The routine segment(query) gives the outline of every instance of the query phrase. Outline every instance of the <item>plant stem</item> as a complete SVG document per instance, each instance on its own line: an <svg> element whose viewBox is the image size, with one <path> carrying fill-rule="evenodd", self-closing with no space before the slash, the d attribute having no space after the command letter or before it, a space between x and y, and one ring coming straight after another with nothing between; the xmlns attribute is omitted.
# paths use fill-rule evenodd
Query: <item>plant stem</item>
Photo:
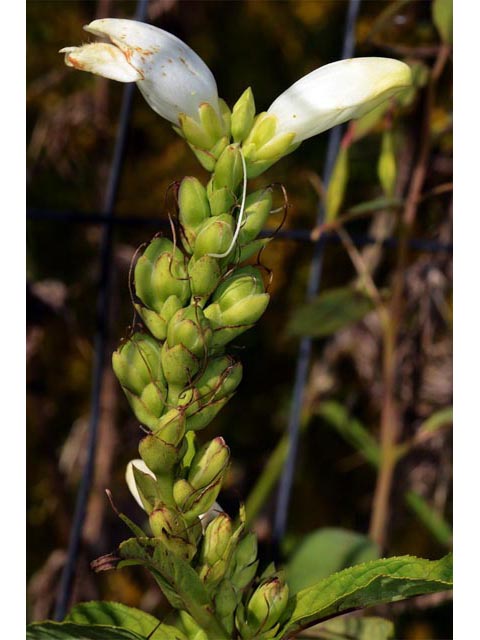
<svg viewBox="0 0 480 640"><path fill-rule="evenodd" d="M396 452L397 442L401 427L395 397L395 377L397 366L396 345L403 307L403 298L408 252L408 244L415 220L427 169L430 149L430 126L432 109L434 105L435 89L436 83L442 72L450 54L450 47L441 45L426 89L418 160L413 171L401 222L397 263L392 289L392 297L383 322L383 352L382 373L384 386L380 428L380 437L381 463L374 494L369 536L383 549L385 546L391 488L397 459Z"/></svg>

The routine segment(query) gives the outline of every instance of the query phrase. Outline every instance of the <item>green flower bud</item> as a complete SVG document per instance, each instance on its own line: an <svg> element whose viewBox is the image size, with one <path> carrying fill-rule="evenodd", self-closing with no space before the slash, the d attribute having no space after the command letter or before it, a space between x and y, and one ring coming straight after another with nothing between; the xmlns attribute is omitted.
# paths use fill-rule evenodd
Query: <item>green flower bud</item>
<svg viewBox="0 0 480 640"><path fill-rule="evenodd" d="M244 141L242 147L247 169L247 176L250 178L256 177L284 156L292 152L299 146L300 142L294 142L295 138L295 133L290 132L280 133L276 136L277 124L277 116L265 112L258 115L255 121L250 133Z"/></svg>
<svg viewBox="0 0 480 640"><path fill-rule="evenodd" d="M231 396L212 402L204 407L190 412L190 415L187 416L186 425L187 431L197 431L205 428L215 417L223 407L227 403Z"/></svg>
<svg viewBox="0 0 480 640"><path fill-rule="evenodd" d="M171 318L183 305L177 296L173 295L168 297L161 307L161 311L159 312L154 311L140 304L135 304L135 308L142 319L145 325L154 336L159 340L163 341L166 337L168 323Z"/></svg>
<svg viewBox="0 0 480 640"><path fill-rule="evenodd" d="M149 517L150 526L155 537L159 539L172 552L189 562L196 553L196 545L191 531L181 514L164 506L153 511Z"/></svg>
<svg viewBox="0 0 480 640"><path fill-rule="evenodd" d="M204 255L199 258L192 257L189 262L188 267L188 273L190 277L190 284L192 296L197 301L199 305L203 306L207 300L216 288L220 280L222 274L219 262L217 259L207 255Z"/></svg>
<svg viewBox="0 0 480 640"><path fill-rule="evenodd" d="M229 516L225 513L221 513L210 522L205 531L201 553L201 561L205 564L212 566L218 561L225 558L229 545L232 534L232 522Z"/></svg>
<svg viewBox="0 0 480 640"><path fill-rule="evenodd" d="M195 522L204 514L208 513L214 505L222 485L223 475L219 474L211 483L204 488L196 490L186 501L182 509L185 520L190 524Z"/></svg>
<svg viewBox="0 0 480 640"><path fill-rule="evenodd" d="M219 101L219 105L224 125L225 133L226 136L230 137L231 129L231 122L232 114L227 104L224 100L220 98Z"/></svg>
<svg viewBox="0 0 480 640"><path fill-rule="evenodd" d="M191 254L194 244L197 230L201 223L210 216L210 208L205 187L201 184L199 180L193 177L187 177L182 180L178 194L179 220L182 230L182 234L186 241L186 248Z"/></svg>
<svg viewBox="0 0 480 640"><path fill-rule="evenodd" d="M285 609L288 601L288 586L277 577L264 581L256 590L252 596L247 606L246 613L246 621L248 628L252 635L243 637L252 637L259 632L264 632L270 630L277 623Z"/></svg>
<svg viewBox="0 0 480 640"><path fill-rule="evenodd" d="M229 145L224 150L217 161L213 175L213 188L216 190L226 187L230 192L234 193L242 180L243 176L243 165L240 152L238 145Z"/></svg>
<svg viewBox="0 0 480 640"><path fill-rule="evenodd" d="M194 252L195 259L207 254L222 254L229 249L232 243L235 225L233 217L229 214L223 214L207 219L199 228L195 243Z"/></svg>
<svg viewBox="0 0 480 640"><path fill-rule="evenodd" d="M249 259L256 254L272 240L272 238L265 238L261 239L257 239L244 245L239 247L239 264Z"/></svg>
<svg viewBox="0 0 480 640"><path fill-rule="evenodd" d="M116 350L112 356L113 369L138 420L143 424L151 428L156 424L163 411L167 394L165 380L161 367L160 348L156 340L147 334L135 333Z"/></svg>
<svg viewBox="0 0 480 640"><path fill-rule="evenodd" d="M203 312L200 308L193 306L189 306L178 311L169 322L167 333L167 343L170 348L176 345L182 345L187 348L190 352L197 356L203 356L208 345L211 335L211 329L208 321L204 316Z"/></svg>
<svg viewBox="0 0 480 640"><path fill-rule="evenodd" d="M175 388L169 392L169 396L178 396L178 393L184 385L190 384L200 367L200 358L197 357L182 344L178 344L171 348L168 347L167 342L163 344L161 357L163 370L168 384Z"/></svg>
<svg viewBox="0 0 480 640"><path fill-rule="evenodd" d="M186 426L187 430L199 430L208 425L215 416L233 395L242 378L242 364L234 361L229 355L211 359L202 375L197 381L195 387L188 392L180 395L179 401L181 405L187 407L185 414L187 418Z"/></svg>
<svg viewBox="0 0 480 640"><path fill-rule="evenodd" d="M169 384L175 387L182 387L191 382L193 377L200 367L200 362L206 355L212 334L210 326L201 309L196 305L181 309L171 318L167 330L167 339L163 346L161 356L162 366L165 377Z"/></svg>
<svg viewBox="0 0 480 640"><path fill-rule="evenodd" d="M254 240L263 228L272 208L272 199L271 188L267 188L255 192L247 196L245 204L244 219L239 236L239 244L244 245Z"/></svg>
<svg viewBox="0 0 480 640"><path fill-rule="evenodd" d="M198 122L195 119L183 113L179 115L180 129L184 137L189 143L201 149L208 150L216 144L217 140L216 135L213 135L211 130L207 130L203 124Z"/></svg>
<svg viewBox="0 0 480 640"><path fill-rule="evenodd" d="M173 490L173 494L175 502L180 510L184 510L183 509L187 501L192 495L195 491L194 487L185 479L179 479L174 483Z"/></svg>
<svg viewBox="0 0 480 640"><path fill-rule="evenodd" d="M201 124L203 128L214 142L207 147L210 148L216 144L225 134L225 128L223 118L219 116L213 107L208 103L202 103L198 109Z"/></svg>
<svg viewBox="0 0 480 640"><path fill-rule="evenodd" d="M214 332L212 343L213 347L222 346L252 326L261 316L268 305L269 295L264 292L264 286L259 270L249 265L236 270L229 278L222 282L213 295L212 304L205 308L204 313L209 320Z"/></svg>
<svg viewBox="0 0 480 640"><path fill-rule="evenodd" d="M266 112L262 112L256 117L252 128L248 136L244 141L243 145L244 153L245 154L247 148L252 145L254 150L260 148L269 142L274 137L277 126L277 118L273 115L271 115Z"/></svg>
<svg viewBox="0 0 480 640"><path fill-rule="evenodd" d="M233 107L231 124L232 135L236 143L244 140L249 134L253 124L255 115L255 104L253 94L250 86L242 95Z"/></svg>
<svg viewBox="0 0 480 640"><path fill-rule="evenodd" d="M164 303L171 295L176 296L183 306L190 297L190 287L183 254L171 241L165 238L156 238L149 245L137 262L134 275L135 289L137 295L145 306L161 314Z"/></svg>
<svg viewBox="0 0 480 640"><path fill-rule="evenodd" d="M188 477L188 482L196 489L200 489L209 485L218 477L223 475L228 465L230 454L229 449L222 437L217 437L204 445L196 452L189 470Z"/></svg>
<svg viewBox="0 0 480 640"><path fill-rule="evenodd" d="M184 436L185 434L185 416L176 409L172 409L162 416L158 421L153 433L142 439L139 446L139 453L149 469L157 475L164 475L176 465L180 460L185 450Z"/></svg>
<svg viewBox="0 0 480 640"><path fill-rule="evenodd" d="M211 210L212 216L218 216L218 215L230 212L236 200L235 195L227 186L216 190L212 189L208 190L208 197Z"/></svg>
<svg viewBox="0 0 480 640"><path fill-rule="evenodd" d="M203 168L210 172L214 170L216 163L217 159L213 153L206 151L195 146L190 143L188 143L191 149L200 163ZM228 143L228 141L225 137L225 147Z"/></svg>

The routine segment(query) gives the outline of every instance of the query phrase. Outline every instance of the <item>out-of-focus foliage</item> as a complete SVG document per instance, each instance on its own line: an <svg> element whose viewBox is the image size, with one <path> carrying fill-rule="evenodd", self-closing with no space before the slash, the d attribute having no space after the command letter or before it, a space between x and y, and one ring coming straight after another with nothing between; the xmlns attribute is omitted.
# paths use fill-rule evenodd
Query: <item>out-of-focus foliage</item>
<svg viewBox="0 0 480 640"><path fill-rule="evenodd" d="M28 224L28 514L29 619L38 620L50 616L70 530L76 489L83 465L88 419L101 227L95 225L31 219ZM363 302L342 306L332 335L325 320L314 327L313 361L306 397L304 425L289 521L289 535L297 541L317 528L334 527L367 533L376 469L374 449L382 400L380 320ZM27 1L28 54L27 63L28 205L31 209L89 214L100 211L112 154L123 86L67 69L57 51L67 44L89 40L80 27L98 17L133 17L135 2ZM358 249L378 288L388 300L396 258L397 223L417 156L426 86L442 39L449 41L448 2L371 1L362 3L356 31L356 55L392 56L408 62L414 70L415 88L403 94L393 112L387 104L353 125L348 153L348 181L335 209L336 218L356 212L346 227L353 237L368 234L377 242ZM406 441L417 442L399 458L394 487L387 554L409 553L435 558L443 554L447 530L441 543L404 498L412 490L446 523L451 515L451 435L446 427L417 439L431 415L451 405L451 258L448 252L410 251L407 262L395 386ZM342 0L203 2L152 0L149 4L149 21L179 36L201 55L216 76L220 94L231 107L248 86L253 87L258 111L267 108L275 97L302 75L339 57L347 3ZM254 485L286 428L299 337L286 329L303 303L312 250L311 244L277 240L268 244L260 260L273 274L270 306L258 327L238 340L245 375L237 395L204 434L207 439L222 433L231 445L233 462L221 503L233 515ZM167 213L174 210L169 186L186 175L207 176L182 140L146 104L136 92L115 215L122 219L155 216L159 225L123 224L116 226L110 339L112 351L131 319L127 282L129 266L137 247L159 230L168 229ZM91 559L112 549L126 534L104 497L104 488L111 488L117 507L139 521L142 513L128 495L124 480L125 463L134 456L140 431L109 372L102 392L102 412L94 488L89 504L74 600L113 599L162 616L166 609L154 585L136 569L93 576L87 566ZM452 94L450 61L438 81L432 117L429 162L414 229L415 238L447 244L451 242ZM290 205L284 229L313 229L325 156L326 134L313 138L258 179L258 189L268 181L285 184ZM393 610L398 637L451 638L449 604L421 611ZM340 244L327 243L320 298L326 300L336 290L363 291L349 257ZM254 522L268 552L275 493ZM332 429L323 408L334 402L349 419ZM282 208L282 193L276 188L274 208ZM274 230L283 218L280 210L269 223ZM396 174L392 178L392 149Z"/></svg>

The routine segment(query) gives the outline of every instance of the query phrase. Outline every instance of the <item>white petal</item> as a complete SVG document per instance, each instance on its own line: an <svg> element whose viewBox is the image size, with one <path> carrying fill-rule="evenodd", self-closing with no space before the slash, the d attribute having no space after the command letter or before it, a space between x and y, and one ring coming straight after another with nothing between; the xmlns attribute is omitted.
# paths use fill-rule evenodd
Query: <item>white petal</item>
<svg viewBox="0 0 480 640"><path fill-rule="evenodd" d="M207 512L199 516L201 523L203 532L208 525L216 516L224 511L218 502L214 502L214 503Z"/></svg>
<svg viewBox="0 0 480 640"><path fill-rule="evenodd" d="M143 76L129 63L123 52L114 45L105 43L93 43L78 47L67 47L60 50L60 53L65 53L65 61L66 65L80 70L84 70L104 77L122 82L134 82L140 80Z"/></svg>
<svg viewBox="0 0 480 640"><path fill-rule="evenodd" d="M353 118L360 117L401 89L411 84L411 71L407 65L397 60L386 58L371 57L369 58L355 58L336 62L323 66L300 79L276 99L268 109L268 113L276 115L278 119L276 134L296 132L295 142L299 142Z"/></svg>
<svg viewBox="0 0 480 640"><path fill-rule="evenodd" d="M136 484L133 469L133 465L139 470L154 478L155 478L155 474L150 470L142 459L134 459L128 463L126 470L125 478L128 487L132 495L141 508L144 509L144 507Z"/></svg>
<svg viewBox="0 0 480 640"><path fill-rule="evenodd" d="M148 24L130 20L118 19L100 19L88 24L84 29L95 35L109 38L123 53L128 61L141 75L138 86L150 106L164 118L178 125L178 114L184 113L198 120L198 107L204 102L209 102L220 115L216 82L210 70L199 56L189 47L177 37L163 30Z"/></svg>

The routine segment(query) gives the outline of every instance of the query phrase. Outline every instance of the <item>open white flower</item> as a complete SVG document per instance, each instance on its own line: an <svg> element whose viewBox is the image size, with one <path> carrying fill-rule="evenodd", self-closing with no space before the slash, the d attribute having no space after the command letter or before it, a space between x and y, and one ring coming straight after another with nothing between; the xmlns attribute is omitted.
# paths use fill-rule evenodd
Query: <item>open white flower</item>
<svg viewBox="0 0 480 640"><path fill-rule="evenodd" d="M163 117L178 126L179 122L179 114L183 113L197 120L199 106L203 103L209 103L220 116L216 82L209 68L195 52L177 37L152 25L136 21L123 19L99 19L84 27L87 32L110 41L87 44L79 47L66 47L59 52L65 53L65 63L69 66L122 82L135 82L151 108Z"/></svg>
<svg viewBox="0 0 480 640"><path fill-rule="evenodd" d="M320 67L296 82L273 102L267 113L277 118L275 137L285 134L296 134L291 143L295 144L337 125L360 117L403 88L410 86L412 81L410 67L404 63L393 59L377 57L367 57L342 60Z"/></svg>
<svg viewBox="0 0 480 640"><path fill-rule="evenodd" d="M149 468L142 459L134 459L129 462L126 469L125 479L128 487L132 495L141 508L145 511L135 479L133 468L135 466L140 471L150 476L155 480L155 475ZM202 525L202 529L205 530L210 521L214 519L219 513L223 512L222 507L215 501L211 508L205 513L199 516Z"/></svg>

